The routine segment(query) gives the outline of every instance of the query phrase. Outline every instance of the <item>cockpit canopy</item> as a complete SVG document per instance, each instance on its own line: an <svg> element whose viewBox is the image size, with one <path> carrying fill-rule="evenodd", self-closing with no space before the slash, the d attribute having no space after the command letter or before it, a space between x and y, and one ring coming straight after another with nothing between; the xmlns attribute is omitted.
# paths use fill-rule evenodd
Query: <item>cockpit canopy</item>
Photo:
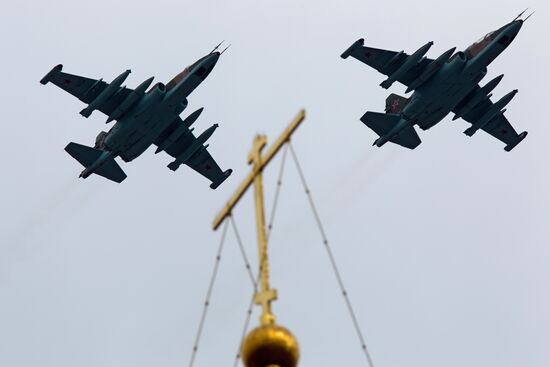
<svg viewBox="0 0 550 367"><path fill-rule="evenodd" d="M166 86L167 90L169 90L176 86L176 85L188 75L191 69L194 65L194 64L186 68L181 72L174 77Z"/></svg>
<svg viewBox="0 0 550 367"><path fill-rule="evenodd" d="M524 21L516 21L511 22L496 30L489 33L473 44L466 49L465 52L467 58L470 59L474 58L477 55L490 44L494 41L497 40L498 43L506 47L512 42L516 35L518 30L514 33L509 31L511 27L518 23L520 24Z"/></svg>
<svg viewBox="0 0 550 367"><path fill-rule="evenodd" d="M169 90L176 86L179 83L188 75L191 73L193 73L200 77L200 78L205 79L215 66L215 62L208 68L204 65L200 65L204 59L205 59L210 55L207 55L186 68L180 73L177 75L166 85L166 89Z"/></svg>
<svg viewBox="0 0 550 367"><path fill-rule="evenodd" d="M471 45L466 49L465 53L468 59L472 59L473 58L478 54L489 44L494 40L498 31L492 31Z"/></svg>

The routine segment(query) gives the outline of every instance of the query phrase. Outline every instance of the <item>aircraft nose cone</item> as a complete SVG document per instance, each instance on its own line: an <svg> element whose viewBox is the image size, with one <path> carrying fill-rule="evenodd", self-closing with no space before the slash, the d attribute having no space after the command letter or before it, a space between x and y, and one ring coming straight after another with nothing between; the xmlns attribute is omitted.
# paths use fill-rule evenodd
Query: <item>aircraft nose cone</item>
<svg viewBox="0 0 550 367"><path fill-rule="evenodd" d="M213 64L217 63L218 60L220 56L220 52L216 52L218 51L214 52L209 56L209 61L215 63Z"/></svg>
<svg viewBox="0 0 550 367"><path fill-rule="evenodd" d="M203 64L207 69L212 70L212 69L217 63L219 59L220 55L220 53L218 52L213 52L213 53L208 55L204 61L204 64Z"/></svg>
<svg viewBox="0 0 550 367"><path fill-rule="evenodd" d="M519 32L523 25L523 20L520 19L515 21L511 24L510 29L514 34L517 34Z"/></svg>

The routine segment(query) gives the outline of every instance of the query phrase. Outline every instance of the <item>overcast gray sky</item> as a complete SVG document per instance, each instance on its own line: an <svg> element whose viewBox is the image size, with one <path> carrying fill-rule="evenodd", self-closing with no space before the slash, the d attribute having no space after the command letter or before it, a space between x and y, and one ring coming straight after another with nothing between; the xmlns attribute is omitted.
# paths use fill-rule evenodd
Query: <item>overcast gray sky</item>
<svg viewBox="0 0 550 367"><path fill-rule="evenodd" d="M517 366L548 367L550 363L550 202L548 90L549 82L549 2L538 0L527 3L507 0L417 1L167 1L28 1L4 2L0 13L2 125L0 203L0 367L187 366L220 235L210 230L210 222L249 170L245 161L255 133L266 133L272 142L302 106L308 117L293 139L376 366ZM461 49L510 20L527 5L537 10L508 50L490 68L488 78L506 73L494 95L501 96L517 87L520 93L508 107L507 116L518 131L529 130L529 137L511 153L504 152L502 143L483 133L465 137L466 122L448 118L428 132L419 132L423 143L414 152L389 144L380 149L370 146L377 136L358 120L366 110L382 111L388 92L377 86L385 77L355 60L341 60L339 54L361 36L370 46L412 52L430 40L435 42L428 56L435 57L454 45ZM189 97L189 111L205 106L197 129L220 123L209 148L223 168L234 168L234 175L216 191L209 190L207 181L189 169L167 170L170 156L148 152L131 164L122 164L129 177L120 186L95 175L84 181L77 178L82 167L62 149L70 141L91 145L99 131L107 128L100 112L85 120L78 114L83 104L53 85L41 86L37 81L55 65L62 62L67 72L109 80L131 67L127 85L134 87L151 75L164 82L224 39L232 45L205 82ZM272 283L281 297L273 306L279 321L293 331L301 343L301 366L367 366L360 348L293 166L288 164L271 245ZM233 364L247 307L252 291L233 235L229 235L195 367ZM234 213L250 257L257 259L252 199L248 194ZM279 159L266 171L266 198L271 208ZM405 87L394 85L390 92L403 94Z"/></svg>

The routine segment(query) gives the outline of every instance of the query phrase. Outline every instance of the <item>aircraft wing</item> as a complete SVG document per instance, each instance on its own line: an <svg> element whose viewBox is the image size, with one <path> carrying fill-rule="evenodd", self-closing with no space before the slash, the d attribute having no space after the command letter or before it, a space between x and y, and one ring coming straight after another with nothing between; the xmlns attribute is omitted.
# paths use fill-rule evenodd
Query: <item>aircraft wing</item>
<svg viewBox="0 0 550 367"><path fill-rule="evenodd" d="M342 54L342 58L346 58L350 56L368 65L383 74L390 76L396 72L408 59L411 56L402 51L400 52L393 51L374 48L363 46L363 41L361 38L351 46ZM409 69L400 77L396 79L407 87L418 78L426 68L433 60L429 58L424 58L419 62L417 63Z"/></svg>
<svg viewBox="0 0 550 367"><path fill-rule="evenodd" d="M76 97L84 103L89 104L97 98L101 92L110 85L100 79L98 80L62 72L62 65L56 65L41 81L42 84L52 83ZM97 108L97 109L109 116L124 100L133 90L125 87L119 87L117 91L104 103Z"/></svg>
<svg viewBox="0 0 550 367"><path fill-rule="evenodd" d="M191 157L185 164L212 182L210 188L215 189L231 174L232 170L222 171L219 166L210 154L206 148L201 148L194 154ZM164 149L166 153L175 158L179 156L190 146L195 142L197 138L193 134L189 128L179 116L163 133L155 143L156 146L161 146L163 142L179 129L185 129L182 135L171 144Z"/></svg>
<svg viewBox="0 0 550 367"><path fill-rule="evenodd" d="M498 114L498 115L480 128L506 144L505 150L510 151L527 136L527 132L523 132L519 135L502 112ZM474 99L476 94L483 94L485 97L473 109L461 116L464 120L470 123L474 126L483 118L487 111L489 111L493 105L493 103L487 95L482 90L479 86L478 86L472 95ZM452 111L456 113L458 111Z"/></svg>

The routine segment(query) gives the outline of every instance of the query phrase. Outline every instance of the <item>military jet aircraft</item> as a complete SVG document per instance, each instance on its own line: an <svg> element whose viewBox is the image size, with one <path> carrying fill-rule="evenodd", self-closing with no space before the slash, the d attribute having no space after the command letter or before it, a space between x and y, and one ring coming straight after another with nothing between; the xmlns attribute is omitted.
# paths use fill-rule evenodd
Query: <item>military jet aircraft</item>
<svg viewBox="0 0 550 367"><path fill-rule="evenodd" d="M413 150L422 142L413 126L417 125L425 131L435 125L451 112L455 114L454 120L460 117L473 125L463 132L470 137L481 129L505 143L505 150L510 151L526 137L527 132L517 133L503 114L507 110L503 108L517 95L517 90L512 91L495 102L491 102L492 91L499 83L503 76L498 76L482 87L477 84L487 75L487 66L493 61L508 47L518 34L525 20L520 19L525 11L511 22L485 36L470 46L466 50L454 53L456 48L450 49L434 60L424 56L434 43L430 41L411 55L404 53L365 47L363 39L359 39L340 56L345 59L351 56L388 76L380 85L387 90L396 80L407 87L406 94L414 90L412 97L406 98L392 93L386 100L386 113L366 112L360 120L380 136L373 144L380 147L389 141Z"/></svg>
<svg viewBox="0 0 550 367"><path fill-rule="evenodd" d="M64 149L85 167L79 177L86 178L94 173L120 184L127 176L115 161L115 157L120 156L125 162L129 162L141 155L154 143L157 147L156 153L164 151L176 159L167 166L173 171L177 170L181 164L185 164L210 180L212 189L216 188L230 176L232 169L222 171L207 150L208 145L203 145L210 137L218 126L216 123L197 137L193 135L191 126L202 112L202 108L194 112L183 120L178 116L188 105L187 98L194 89L205 80L216 64L222 52L216 51L220 44L211 52L186 68L165 85L159 82L146 92L154 77L145 80L134 90L121 85L130 73L130 69L124 72L109 83L62 72L62 65L55 66L40 82L44 84L51 82L83 101L88 106L79 113L88 118L96 109L108 116L106 123L117 120L109 132L100 131L93 148L71 142Z"/></svg>

